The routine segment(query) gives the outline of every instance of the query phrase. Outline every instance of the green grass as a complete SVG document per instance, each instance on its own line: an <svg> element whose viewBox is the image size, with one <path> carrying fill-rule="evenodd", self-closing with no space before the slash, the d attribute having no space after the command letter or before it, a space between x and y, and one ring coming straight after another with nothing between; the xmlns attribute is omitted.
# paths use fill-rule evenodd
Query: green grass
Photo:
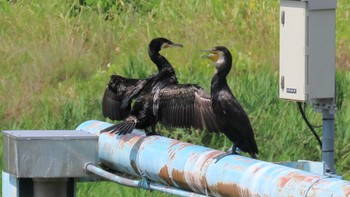
<svg viewBox="0 0 350 197"><path fill-rule="evenodd" d="M209 90L209 82L214 71L207 60L200 58L200 50L210 48L217 45L225 45L230 49L236 62L235 68L230 74L228 80L231 88L250 116L260 151L259 159L269 161L295 161L299 159L319 160L321 152L316 141L301 118L295 103L278 99L279 29L278 19L279 11L279 1L265 0L235 1L227 0L191 0L178 2L170 0L158 1L120 1L107 13L103 4L97 5L96 1L90 0L90 6L79 7L78 1L35 0L12 3L5 1L0 2L0 130L23 129L75 129L78 124L90 119L106 120L101 115L101 100L103 92L110 75L116 73L129 77L145 77L157 71L148 57L147 50L148 43L153 37L162 36L185 45L180 49L169 49L162 52L175 67L180 83L197 83ZM339 110L336 115L336 167L338 172L350 181L350 130L348 126L350 122L350 72L350 40L349 1L339 0L337 14L337 97ZM159 125L157 129L167 136L185 141L218 149L225 150L232 144L222 135L205 133L195 130L167 129ZM165 196L164 194L123 187L110 183L78 183L78 196ZM313 124L321 124L321 116L308 107L307 114Z"/></svg>

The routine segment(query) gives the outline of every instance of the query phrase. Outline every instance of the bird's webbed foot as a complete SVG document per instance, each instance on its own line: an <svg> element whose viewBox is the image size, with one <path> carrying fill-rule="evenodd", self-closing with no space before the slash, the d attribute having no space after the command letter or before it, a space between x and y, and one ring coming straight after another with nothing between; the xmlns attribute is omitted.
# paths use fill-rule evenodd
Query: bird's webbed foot
<svg viewBox="0 0 350 197"><path fill-rule="evenodd" d="M147 130L145 130L146 137L147 136L151 136L155 135L162 136L159 134L155 131L151 131L151 132Z"/></svg>
<svg viewBox="0 0 350 197"><path fill-rule="evenodd" d="M151 125L151 133L149 130L145 129L145 132L146 136L150 136L155 135L162 136L156 132L155 129L155 125Z"/></svg>

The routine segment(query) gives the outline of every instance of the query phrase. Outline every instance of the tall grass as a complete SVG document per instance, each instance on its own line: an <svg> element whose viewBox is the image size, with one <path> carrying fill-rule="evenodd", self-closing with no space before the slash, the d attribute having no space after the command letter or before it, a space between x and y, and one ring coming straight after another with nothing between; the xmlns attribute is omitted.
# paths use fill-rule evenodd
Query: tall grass
<svg viewBox="0 0 350 197"><path fill-rule="evenodd" d="M295 103L279 100L278 95L279 28L278 23L279 1L259 0L241 1L217 0L163 1L118 1L114 8L108 11L91 3L87 6L79 6L78 1L34 0L35 1L0 2L0 130L21 129L73 129L82 122L91 119L107 120L101 116L101 98L110 74L116 73L129 77L145 77L157 71L148 57L147 50L148 43L153 37L162 36L185 45L180 49L169 49L161 51L175 67L180 83L197 83L209 90L209 82L214 71L209 62L201 58L200 50L219 45L225 45L230 49L235 60L235 66L228 79L230 87L250 116L260 151L259 159L269 161L294 161L300 159L319 160L321 152L316 141L302 120ZM338 111L336 117L336 169L350 181L350 133L348 125L350 120L349 99L350 85L350 75L348 71L350 63L349 35L350 31L349 12L350 3L344 0L339 0L337 15L337 81ZM163 135L189 142L224 150L232 145L222 134L212 134L195 130L168 129L159 125L157 128ZM78 196L148 196L165 196L163 194L126 188L109 183L78 183ZM307 108L307 115L313 124L321 124L321 114L315 114L311 108Z"/></svg>

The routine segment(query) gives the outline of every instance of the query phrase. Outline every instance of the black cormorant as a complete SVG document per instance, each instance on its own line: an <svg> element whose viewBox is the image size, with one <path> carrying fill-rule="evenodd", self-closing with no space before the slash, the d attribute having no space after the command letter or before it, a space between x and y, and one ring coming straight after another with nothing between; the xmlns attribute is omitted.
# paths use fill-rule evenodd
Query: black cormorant
<svg viewBox="0 0 350 197"><path fill-rule="evenodd" d="M218 46L208 51L210 52L206 57L211 60L214 64L216 70L211 82L211 96L213 112L215 113L216 120L220 131L224 133L233 143L232 149L217 158L219 159L229 154L236 154L236 149L237 147L241 150L250 154L252 158L255 158L258 153L258 148L254 136L253 130L249 119L246 113L233 94L228 86L226 78L231 69L232 65L232 56L229 50L225 47L221 46Z"/></svg>
<svg viewBox="0 0 350 197"><path fill-rule="evenodd" d="M216 72L212 78L211 87L211 94L206 93L202 88L194 84L171 84L163 87L154 93L154 105L153 109L158 121L164 125L175 127L182 127L187 128L191 127L199 129L205 129L212 132L223 132L233 143L232 149L224 154L217 156L217 161L229 154L236 154L236 148L249 153L254 159L258 153L258 149L254 138L254 134L248 117L246 113L234 96L227 84L226 77L232 66L232 57L230 52L224 47L215 47L209 51L210 55L205 56L215 62Z"/></svg>
<svg viewBox="0 0 350 197"><path fill-rule="evenodd" d="M154 125L158 122L168 126L175 127L206 129L213 132L222 131L233 143L232 149L225 154L218 156L217 160L229 154L235 154L237 146L241 150L248 153L255 159L258 149L254 138L254 134L248 117L244 110L235 98L227 84L226 77L232 66L232 57L229 51L224 47L216 47L212 49L207 57L212 60L215 64L216 71L212 79L211 86L211 95L207 93L200 87L194 84L178 84L176 78L175 71L171 65L159 52L162 48L164 40L154 39L149 46L149 54L153 62L157 65L159 72L151 77L141 80L133 79L129 79L113 76L106 90L103 101L104 115L111 118L114 117L104 111L113 112L114 116L125 120L123 122L112 126L105 129L100 132L107 132L125 134L130 133L135 128L144 129L147 135L156 134ZM131 101L134 98L135 102L131 110ZM146 130L151 126L152 132Z"/></svg>
<svg viewBox="0 0 350 197"><path fill-rule="evenodd" d="M130 133L135 128L144 129L147 134L155 134L155 128L156 118L153 113L153 96L152 91L158 89L165 84L176 84L177 82L175 72L172 66L165 57L160 54L159 51L165 48L174 47L182 47L182 44L176 44L165 38L155 38L149 43L148 52L151 59L156 65L158 69L158 73L151 76L145 79L131 79L122 77L118 75L112 75L103 97L102 106L103 115L113 120L123 120L123 122L111 126L101 131L101 132L124 133ZM153 131L148 133L147 128L151 126Z"/></svg>

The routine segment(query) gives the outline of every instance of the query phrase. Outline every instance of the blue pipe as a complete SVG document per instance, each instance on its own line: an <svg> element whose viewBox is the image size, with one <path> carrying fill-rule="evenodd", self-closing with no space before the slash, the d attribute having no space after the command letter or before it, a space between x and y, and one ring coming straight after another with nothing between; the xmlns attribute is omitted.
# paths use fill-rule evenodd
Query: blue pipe
<svg viewBox="0 0 350 197"><path fill-rule="evenodd" d="M213 158L223 152L159 136L152 136L146 137L143 132L135 131L131 134L127 135L117 136L113 134L99 134L99 131L111 125L109 123L93 120L82 123L76 130L84 130L94 134L99 135L99 157L102 162L110 168L120 172L139 177L143 177L151 181L156 182L206 195L219 196L350 196L350 182L321 175L314 174L307 172L267 162L257 160L237 155L231 155L223 158L216 163Z"/></svg>
<svg viewBox="0 0 350 197"><path fill-rule="evenodd" d="M126 186L136 188L143 188L141 189L160 191L166 193L172 194L180 196L203 197L205 196L186 191L174 188L169 187L162 185L154 183L151 183L145 180L141 180L141 181L137 180L133 180L118 176L102 169L93 165L94 164L88 163L84 166L86 171L94 174L104 178L107 180Z"/></svg>

